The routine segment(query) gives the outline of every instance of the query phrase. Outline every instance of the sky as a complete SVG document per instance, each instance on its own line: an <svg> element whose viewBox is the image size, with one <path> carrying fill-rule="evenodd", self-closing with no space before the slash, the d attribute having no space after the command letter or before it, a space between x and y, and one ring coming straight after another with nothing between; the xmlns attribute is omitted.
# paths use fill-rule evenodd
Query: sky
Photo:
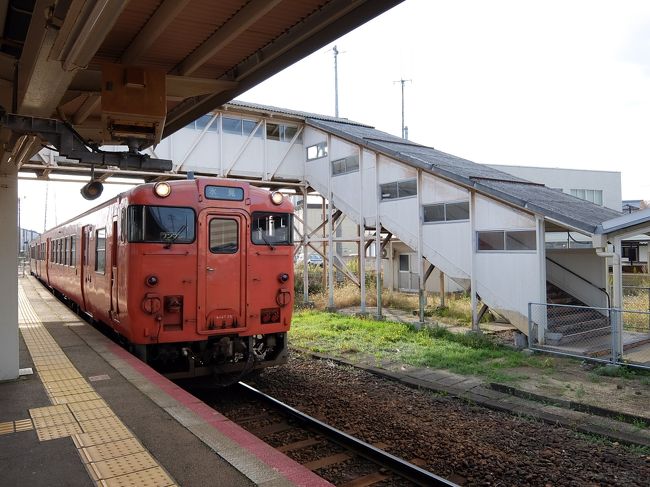
<svg viewBox="0 0 650 487"><path fill-rule="evenodd" d="M650 0L621 0L617 2L598 0L545 1L511 0L408 0L238 97L245 101L324 114L334 115L334 44L338 49L339 115L401 136L401 79L405 79L405 120L411 140L479 163L621 171L623 199L650 199ZM79 194L80 183L19 182L22 226L42 232L45 221L45 195L47 191L47 227L53 226L125 190L128 186L106 185L102 199L87 203Z"/></svg>
<svg viewBox="0 0 650 487"><path fill-rule="evenodd" d="M408 0L239 97L243 101L334 115L334 71L333 44L342 53L338 55L339 115L401 136L401 87L397 80L411 80L405 83L405 120L411 140L479 163L621 171L623 199L650 199L650 1L558 1Z"/></svg>

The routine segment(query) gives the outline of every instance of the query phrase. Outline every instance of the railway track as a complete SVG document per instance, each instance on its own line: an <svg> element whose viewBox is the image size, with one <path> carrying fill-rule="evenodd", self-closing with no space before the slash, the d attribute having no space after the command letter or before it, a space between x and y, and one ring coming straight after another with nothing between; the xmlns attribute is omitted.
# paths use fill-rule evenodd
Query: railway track
<svg viewBox="0 0 650 487"><path fill-rule="evenodd" d="M451 486L455 484L416 465L418 458L408 462L383 450L390 445L371 445L302 412L242 382L238 382L232 389L229 399L220 398L221 403L217 407L232 420L284 453L334 484L343 487L384 486Z"/></svg>

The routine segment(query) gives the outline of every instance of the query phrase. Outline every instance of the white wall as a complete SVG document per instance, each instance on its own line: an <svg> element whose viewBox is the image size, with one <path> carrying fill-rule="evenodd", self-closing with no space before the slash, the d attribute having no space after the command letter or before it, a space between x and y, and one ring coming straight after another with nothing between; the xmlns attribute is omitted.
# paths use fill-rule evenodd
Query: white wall
<svg viewBox="0 0 650 487"><path fill-rule="evenodd" d="M527 333L527 306L529 302L539 302L542 291L539 266L539 257L536 251L514 252L496 251L494 252L476 252L473 270L476 276L477 292L489 306L504 314L515 326ZM537 230L534 216L482 196L476 195L476 217L475 226L476 230Z"/></svg>
<svg viewBox="0 0 650 487"><path fill-rule="evenodd" d="M0 267L2 271L0 275L0 320L0 381L18 378L19 364L19 353L17 263L17 177L13 175L0 175L0 228L8 229L0 242Z"/></svg>
<svg viewBox="0 0 650 487"><path fill-rule="evenodd" d="M607 273L604 259L596 255L595 249L581 249L557 250L547 249L547 258L552 260L567 268L591 282L599 288L607 288ZM590 306L601 307L606 307L608 303L605 294L589 285L579 278L564 270L552 262L547 262L547 280Z"/></svg>
<svg viewBox="0 0 650 487"><path fill-rule="evenodd" d="M490 165L489 166L527 180L544 184L551 188L561 188L566 194L571 189L591 189L603 191L603 206L619 211L622 211L621 173L614 171L600 171L522 166Z"/></svg>

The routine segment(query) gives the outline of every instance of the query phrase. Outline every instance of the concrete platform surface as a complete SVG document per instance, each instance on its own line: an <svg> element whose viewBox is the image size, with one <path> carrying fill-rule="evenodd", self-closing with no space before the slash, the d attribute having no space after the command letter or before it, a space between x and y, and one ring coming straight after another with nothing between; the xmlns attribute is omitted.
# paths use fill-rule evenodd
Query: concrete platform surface
<svg viewBox="0 0 650 487"><path fill-rule="evenodd" d="M25 486L93 486L165 486L170 485L193 486L317 486L330 484L241 428L138 360L83 321L57 300L34 277L19 278L20 368L32 367L35 374L22 377L16 381L0 383L0 485Z"/></svg>

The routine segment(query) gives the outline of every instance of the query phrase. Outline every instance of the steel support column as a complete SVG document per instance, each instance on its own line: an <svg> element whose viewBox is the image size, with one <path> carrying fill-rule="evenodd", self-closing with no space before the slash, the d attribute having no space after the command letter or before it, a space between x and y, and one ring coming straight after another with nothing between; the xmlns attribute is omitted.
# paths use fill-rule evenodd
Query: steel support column
<svg viewBox="0 0 650 487"><path fill-rule="evenodd" d="M17 180L17 175L0 175L0 227L6 230L3 237L0 241L0 266L3 270L0 276L0 307L2 313L0 317L0 380L9 380L17 378L19 373L19 346L18 313L17 258L18 237L16 232L18 203Z"/></svg>

